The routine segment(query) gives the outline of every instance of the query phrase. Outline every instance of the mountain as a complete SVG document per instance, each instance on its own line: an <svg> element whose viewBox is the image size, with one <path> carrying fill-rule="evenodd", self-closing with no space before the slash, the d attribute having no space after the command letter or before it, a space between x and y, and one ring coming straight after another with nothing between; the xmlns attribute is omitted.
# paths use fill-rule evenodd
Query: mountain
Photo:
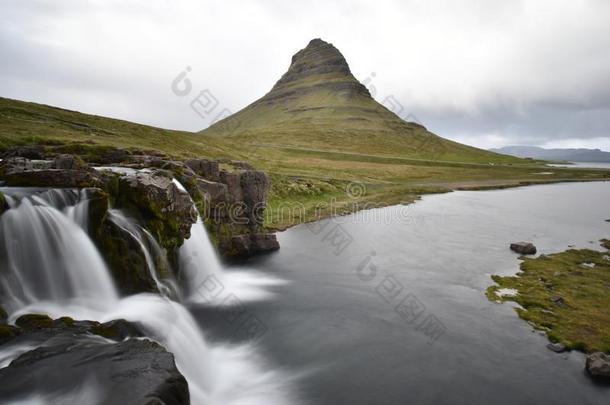
<svg viewBox="0 0 610 405"><path fill-rule="evenodd" d="M494 152L524 158L530 158L548 160L556 160L580 162L610 162L610 152L603 151L599 149L547 149L539 147L525 146L509 146L489 150Z"/></svg>
<svg viewBox="0 0 610 405"><path fill-rule="evenodd" d="M289 69L266 95L234 114L199 133L213 137L231 137L243 145L302 148L306 149L388 155L413 158L458 161L495 162L508 162L517 160L447 140L431 133L422 125L405 121L372 98L367 88L354 77L345 58L335 46L320 39L315 39L293 56Z"/></svg>

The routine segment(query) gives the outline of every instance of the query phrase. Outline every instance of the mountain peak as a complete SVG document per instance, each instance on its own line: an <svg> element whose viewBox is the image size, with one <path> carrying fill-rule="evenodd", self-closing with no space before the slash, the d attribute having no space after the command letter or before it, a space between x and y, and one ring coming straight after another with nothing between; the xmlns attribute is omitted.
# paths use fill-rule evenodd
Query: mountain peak
<svg viewBox="0 0 610 405"><path fill-rule="evenodd" d="M268 93L236 113L214 124L201 133L213 136L228 136L241 139L244 144L274 145L280 148L291 147L373 154L377 153L398 156L455 160L456 156L473 156L482 161L494 161L498 155L446 140L431 133L423 126L405 121L374 99L366 88L352 74L345 58L335 46L319 38L315 38L293 56L288 70ZM368 166L364 170L376 170Z"/></svg>
<svg viewBox="0 0 610 405"><path fill-rule="evenodd" d="M289 69L280 79L271 91L277 91L287 87L296 87L308 86L314 83L348 82L359 90L368 92L353 76L346 60L339 50L330 43L318 38L311 40L307 46L293 55Z"/></svg>

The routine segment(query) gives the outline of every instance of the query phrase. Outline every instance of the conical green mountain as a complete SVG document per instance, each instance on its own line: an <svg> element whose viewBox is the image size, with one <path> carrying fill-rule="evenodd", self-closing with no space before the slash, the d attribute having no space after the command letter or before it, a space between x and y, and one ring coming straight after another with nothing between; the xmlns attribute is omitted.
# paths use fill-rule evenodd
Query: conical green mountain
<svg viewBox="0 0 610 405"><path fill-rule="evenodd" d="M306 47L295 54L288 70L268 93L245 108L201 132L210 136L226 136L239 143L275 147L290 147L385 155L438 160L494 162L515 160L508 157L460 144L434 135L418 124L405 121L372 98L368 90L352 74L345 58L333 45L320 39L314 39Z"/></svg>

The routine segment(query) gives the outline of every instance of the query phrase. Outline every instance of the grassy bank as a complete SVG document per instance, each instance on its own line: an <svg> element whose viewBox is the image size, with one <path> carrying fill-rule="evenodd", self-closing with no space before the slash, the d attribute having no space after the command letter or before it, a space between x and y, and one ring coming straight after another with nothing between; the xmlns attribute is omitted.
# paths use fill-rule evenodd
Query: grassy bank
<svg viewBox="0 0 610 405"><path fill-rule="evenodd" d="M492 276L497 284L487 290L488 299L496 301L513 301L522 306L516 310L521 318L531 323L535 328L545 331L552 342L561 343L569 349L574 349L586 352L602 351L610 354L610 276L610 251L603 252L586 249L578 250L571 249L564 252L532 258L524 258L521 264L521 272L515 276L509 277ZM517 294L513 296L501 295L502 289L516 290ZM610 249L610 241L603 239L602 244L606 249Z"/></svg>

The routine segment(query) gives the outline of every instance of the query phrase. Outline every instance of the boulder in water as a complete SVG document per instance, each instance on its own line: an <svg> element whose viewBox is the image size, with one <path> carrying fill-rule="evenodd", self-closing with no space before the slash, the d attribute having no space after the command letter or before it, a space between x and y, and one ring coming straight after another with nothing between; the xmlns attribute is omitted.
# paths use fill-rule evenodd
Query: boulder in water
<svg viewBox="0 0 610 405"><path fill-rule="evenodd" d="M258 234L247 235L249 234L236 235L231 238L228 244L225 242L220 246L222 251L228 256L234 258L241 258L251 256L255 254L268 252L278 250L280 247L275 234L267 233L256 233Z"/></svg>
<svg viewBox="0 0 610 405"><path fill-rule="evenodd" d="M536 254L537 250L535 246L531 243L527 242L516 242L510 244L510 249L518 253L526 255L531 254Z"/></svg>
<svg viewBox="0 0 610 405"><path fill-rule="evenodd" d="M604 353L600 352L596 352L587 356L586 363L586 370L592 377L605 380L610 381L610 356Z"/></svg>
<svg viewBox="0 0 610 405"><path fill-rule="evenodd" d="M269 233L260 233L252 235L252 240L254 247L255 251L258 253L268 252L278 250L280 247L279 243L275 234Z"/></svg>

